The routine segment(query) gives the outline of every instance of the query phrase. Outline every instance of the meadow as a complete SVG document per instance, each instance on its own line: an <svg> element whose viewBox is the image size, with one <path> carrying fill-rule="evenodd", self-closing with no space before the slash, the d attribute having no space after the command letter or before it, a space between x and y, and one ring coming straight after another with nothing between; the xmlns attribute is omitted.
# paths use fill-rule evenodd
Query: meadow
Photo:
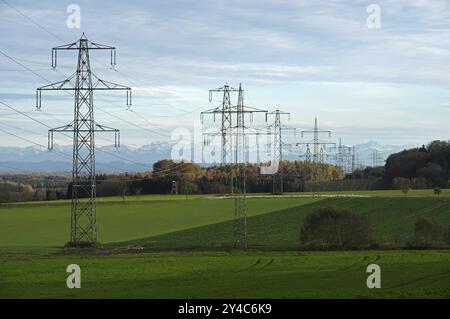
<svg viewBox="0 0 450 319"><path fill-rule="evenodd" d="M248 196L248 251L233 250L233 200L214 196L153 196L101 198L98 204L99 239L104 246L100 250L65 250L61 247L68 241L70 214L70 203L66 201L11 204L0 206L0 298L450 298L450 252L446 249L424 251L404 250L414 231L414 224L418 217L430 218L445 226L450 225L450 197L447 189L438 197L429 189L404 195L399 191L329 193L325 194L289 194L285 196ZM373 228L373 236L384 250L336 252L304 252L299 250L298 235L304 217L319 207L339 207L351 209L367 216ZM382 266L382 289L368 289L366 285L366 266L372 262ZM82 289L68 289L65 284L66 266L73 263L82 267Z"/></svg>

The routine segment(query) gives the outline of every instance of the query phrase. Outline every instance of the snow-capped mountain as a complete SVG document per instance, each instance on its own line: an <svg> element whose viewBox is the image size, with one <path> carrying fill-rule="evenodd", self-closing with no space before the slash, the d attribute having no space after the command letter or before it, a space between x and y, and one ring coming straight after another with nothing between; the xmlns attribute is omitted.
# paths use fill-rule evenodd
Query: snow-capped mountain
<svg viewBox="0 0 450 319"><path fill-rule="evenodd" d="M72 147L68 146L54 145L53 150L49 151L45 149L32 146L28 147L0 147L0 172L15 172L19 171L30 172L56 172L71 171L72 167ZM151 170L153 163L159 160L170 158L172 145L167 142L162 143L154 143L137 148L129 147L124 145L117 149L113 146L101 146L96 149L96 167L98 172L134 172Z"/></svg>
<svg viewBox="0 0 450 319"><path fill-rule="evenodd" d="M68 146L54 145L53 151L50 151L36 147L0 147L0 172L61 172L65 171L70 172L72 168L72 147ZM139 147L133 147L122 145L118 151L112 146L101 146L96 149L96 167L98 172L139 172L151 170L153 163L162 159L169 159L171 156L171 150L174 143L166 142L157 142ZM386 158L391 154L410 148L417 147L417 145L381 145L374 141L370 141L366 143L354 145L357 154L360 162L365 165L369 166L373 165L375 151L377 155L378 165L383 165ZM290 153L285 155L284 159L291 160L299 160L299 154Z"/></svg>
<svg viewBox="0 0 450 319"><path fill-rule="evenodd" d="M398 145L381 145L375 141L369 141L369 142L361 144L354 145L355 152L357 155L360 162L365 166L372 166L376 163L375 165L383 165L388 156L391 154L403 151L403 150L418 147L418 146L414 144Z"/></svg>

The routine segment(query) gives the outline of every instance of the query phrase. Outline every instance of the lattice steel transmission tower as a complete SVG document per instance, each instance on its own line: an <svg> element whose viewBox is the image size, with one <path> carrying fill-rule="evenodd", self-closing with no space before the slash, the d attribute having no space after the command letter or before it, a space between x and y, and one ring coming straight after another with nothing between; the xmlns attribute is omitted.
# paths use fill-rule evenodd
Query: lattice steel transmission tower
<svg viewBox="0 0 450 319"><path fill-rule="evenodd" d="M335 147L336 144L332 142L325 142L320 140L320 134L324 133L328 135L328 138L331 138L331 131L327 130L319 130L317 118L315 118L315 122L313 130L307 130L301 131L301 139L307 134L312 134L314 138L310 141L295 144L298 146L302 145L306 145L307 149L306 157L308 162L312 162L313 172L313 178L316 179L318 178L318 167L324 164L326 149L328 146ZM313 146L312 157L312 161L308 161L309 158L311 158L310 147L311 143Z"/></svg>
<svg viewBox="0 0 450 319"><path fill-rule="evenodd" d="M355 161L355 157L354 148L351 147L346 145L342 144L342 140L343 139L339 138L339 143L337 147L333 148L335 154L329 157L329 158L334 159L335 163L335 165L341 168L344 173L350 173L354 171Z"/></svg>
<svg viewBox="0 0 450 319"><path fill-rule="evenodd" d="M72 91L74 96L74 120L69 124L49 130L48 148L53 150L53 132L73 132L73 160L72 183L71 228L71 232L69 245L76 246L94 245L97 241L96 204L96 181L95 158L95 132L113 132L115 136L115 147L120 147L120 130L98 124L94 119L94 91L113 90L125 90L127 94L127 107L131 107L131 88L100 79L91 71L90 60L90 50L109 50L111 57L111 66L116 65L116 51L115 47L100 44L89 41L84 33L79 40L69 44L52 48L52 67L57 68L57 53L61 50L76 50L78 54L77 70L68 79L38 88L36 92L36 107L40 110L42 91L51 90Z"/></svg>
<svg viewBox="0 0 450 319"><path fill-rule="evenodd" d="M274 111L266 114L266 122L269 115L274 116L274 120L273 124L269 125L268 128L273 130L273 161L280 164L277 173L272 175L272 183L273 187L272 194L283 194L283 172L282 168L283 152L283 136L282 132L286 130L293 130L295 134L296 129L283 125L281 118L283 116L287 116L289 122L290 118L290 113L281 111L278 108Z"/></svg>
<svg viewBox="0 0 450 319"><path fill-rule="evenodd" d="M383 160L382 160L378 151L379 150L373 150L372 155L372 165L373 167L382 166Z"/></svg>
<svg viewBox="0 0 450 319"><path fill-rule="evenodd" d="M231 185L232 185L235 203L234 244L235 248L247 248L247 217L246 188L246 178L245 173L247 164L246 153L247 148L246 141L246 136L253 134L260 135L260 132L248 132L249 128L245 123L245 114L250 116L252 122L254 113L266 113L268 111L244 105L244 91L240 83L238 90L226 85L224 87L210 91L210 101L212 101L212 92L224 92L222 105L216 108L201 113L202 123L204 115L212 114L215 122L217 114L220 114L222 124L220 132L213 132L203 133L203 135L208 137L220 135L222 138L222 164L226 164L232 162L234 170L231 170L232 178ZM233 105L230 98L230 92L238 92L238 100L236 105Z"/></svg>
<svg viewBox="0 0 450 319"><path fill-rule="evenodd" d="M209 101L212 102L213 93L218 92L223 93L223 97L221 105L213 109L208 110L201 113L201 119L206 114L212 114L215 122L217 115L220 115L221 121L221 127L220 131L221 139L221 156L222 164L228 164L232 162L232 138L231 134L232 120L232 112L234 107L231 101L231 92L239 92L239 90L229 86L228 84L223 85L225 86L219 88L210 90L209 93Z"/></svg>
<svg viewBox="0 0 450 319"><path fill-rule="evenodd" d="M236 109L236 123L235 127L236 134L235 138L236 142L235 155L234 161L236 172L235 176L233 176L234 183L233 187L235 196L235 223L234 228L235 248L242 247L245 249L247 248L247 213L246 190L246 165L247 161L245 155L246 147L244 101L244 93L240 84L239 88L238 101Z"/></svg>

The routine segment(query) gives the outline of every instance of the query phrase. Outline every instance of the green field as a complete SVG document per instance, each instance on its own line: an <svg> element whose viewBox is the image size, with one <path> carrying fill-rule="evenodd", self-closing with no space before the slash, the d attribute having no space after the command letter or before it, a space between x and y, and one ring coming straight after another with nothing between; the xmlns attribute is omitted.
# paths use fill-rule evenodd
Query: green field
<svg viewBox="0 0 450 319"><path fill-rule="evenodd" d="M370 298L385 298L394 297L423 298L432 297L449 298L450 254L446 252L368 252L346 253L201 253L192 254L180 253L124 255L117 255L106 257L87 257L81 258L77 256L29 259L1 262L0 297L22 297L69 298L74 297L145 298ZM378 263L382 268L382 289L371 290L366 287L366 266L370 263ZM72 263L78 263L82 270L82 278L81 289L66 289L65 284L65 268Z"/></svg>
<svg viewBox="0 0 450 319"><path fill-rule="evenodd" d="M305 193L282 197L250 197L248 201L248 252L233 250L233 200L206 196L155 196L127 197L124 203L121 197L100 199L98 205L99 238L105 247L98 250L74 250L66 251L60 248L68 241L70 205L67 201L11 204L0 208L0 298L92 298L97 297L162 298L352 298L450 298L450 251L445 249L429 251L385 250L404 248L414 232L414 223L419 216L432 218L446 227L450 224L450 200L447 189L438 197L427 190L408 193L407 197L398 191L364 192L351 197L352 192L338 193L343 197L335 197L331 193L304 197ZM385 251L331 252L300 252L298 246L299 229L306 215L320 207L328 206L347 208L366 215L373 227L373 236ZM69 289L65 287L66 266L73 263L82 267L82 289ZM366 266L377 262L382 268L382 288L373 290L366 288Z"/></svg>

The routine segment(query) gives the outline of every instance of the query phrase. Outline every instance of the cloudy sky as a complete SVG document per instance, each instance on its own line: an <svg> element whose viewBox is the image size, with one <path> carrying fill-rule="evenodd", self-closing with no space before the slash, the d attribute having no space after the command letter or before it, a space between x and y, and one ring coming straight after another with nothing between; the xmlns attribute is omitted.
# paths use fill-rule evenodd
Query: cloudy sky
<svg viewBox="0 0 450 319"><path fill-rule="evenodd" d="M1 33L0 42L0 100L51 126L59 126L71 121L73 106L71 97L60 92L43 94L42 113L34 110L34 94L37 87L47 84L44 80L56 82L71 74L76 66L75 52L60 52L57 71L50 69L51 47L75 41L84 32L91 41L117 46L117 70L108 67L109 56L103 52L92 52L92 69L99 77L133 87L134 93L133 112L126 110L124 96L113 93L96 94L96 121L122 129L123 144L140 145L167 139L173 129L179 127L190 128L199 117L199 112L215 106L221 101L218 95L209 104L207 91L227 83L237 87L241 81L246 91L246 104L270 110L277 108L292 113L289 125L304 129L310 129L317 115L321 127L331 131L350 145L375 140L383 144L422 144L434 139L448 139L450 111L450 4L449 0L321 1L296 0L158 1L36 1L0 0ZM46 128L0 105L0 129L18 134L36 142L46 144ZM68 6L73 3L79 5L81 12L81 28L67 27ZM370 14L367 9L373 2L381 8L381 24L379 29L368 28L367 21ZM28 145L26 141L17 139L0 131L0 145ZM98 144L111 144L112 136L98 138ZM66 137L60 137L59 143L70 143Z"/></svg>

